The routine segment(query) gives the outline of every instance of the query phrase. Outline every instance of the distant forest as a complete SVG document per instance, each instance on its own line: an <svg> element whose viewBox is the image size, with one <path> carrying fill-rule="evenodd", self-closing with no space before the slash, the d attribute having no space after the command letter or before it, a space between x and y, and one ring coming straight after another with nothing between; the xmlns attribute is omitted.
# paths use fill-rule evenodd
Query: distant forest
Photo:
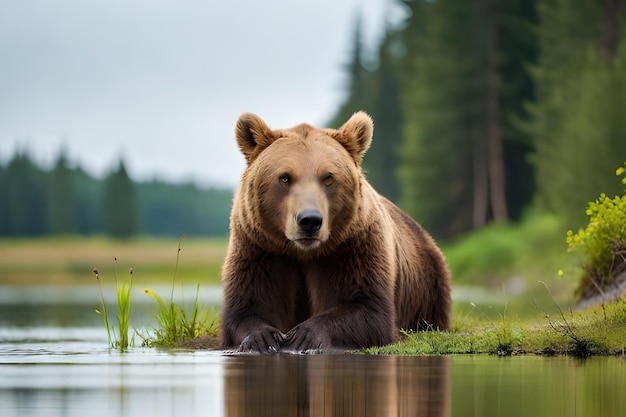
<svg viewBox="0 0 626 417"><path fill-rule="evenodd" d="M233 193L232 189L202 189L193 184L173 184L160 181L134 182L128 177L124 164L120 161L118 167L103 179L94 178L78 167L70 167L66 156L61 152L53 168L47 171L34 163L27 153L18 153L5 165L0 167L0 236L15 237L19 236L66 235L74 234L87 235L100 234L120 238L124 238L140 234L160 236L212 236L228 234L228 221Z"/></svg>
<svg viewBox="0 0 626 417"><path fill-rule="evenodd" d="M585 208L601 191L611 196L623 192L614 172L626 159L626 0L395 0L406 12L406 20L387 25L383 40L371 50L363 46L360 19L355 20L352 55L346 56L345 99L328 125L338 127L361 108L372 115L375 123L374 141L363 162L368 178L378 191L397 203L438 238L451 239L495 221L518 221L528 209L551 212L563 220L564 227L576 229L586 223ZM159 182L131 183L122 164L103 181L92 178L78 168L70 169L62 157L51 172L35 167L26 155L18 155L0 170L0 235L11 236L62 233L129 235L139 233L159 235L226 235L232 190L202 190L193 185L175 185Z"/></svg>
<svg viewBox="0 0 626 417"><path fill-rule="evenodd" d="M495 221L516 221L529 209L548 211L562 219L566 227L575 229L586 223L585 207L602 192L612 196L622 191L614 172L626 159L626 0L397 0L408 16L404 21L388 25L382 42L373 50L364 48L360 22L356 19L352 57L346 59L346 99L330 124L339 127L355 110L364 109L372 115L375 123L374 140L363 162L370 181L380 191L393 200L439 238L452 238Z"/></svg>

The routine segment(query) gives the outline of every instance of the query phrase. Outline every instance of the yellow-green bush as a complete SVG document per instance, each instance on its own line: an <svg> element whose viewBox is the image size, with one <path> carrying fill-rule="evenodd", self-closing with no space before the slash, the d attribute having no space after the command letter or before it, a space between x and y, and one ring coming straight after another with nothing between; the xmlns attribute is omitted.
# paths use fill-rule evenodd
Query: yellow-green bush
<svg viewBox="0 0 626 417"><path fill-rule="evenodd" d="M568 231L566 240L570 251L576 253L580 256L584 273L577 294L582 298L600 292L615 283L615 279L626 270L626 190L623 195L611 198L602 193L595 202L590 202L586 211L589 218L589 222L586 228L575 233L571 230ZM617 169L616 175L622 177L622 183L626 185L626 161L623 166Z"/></svg>

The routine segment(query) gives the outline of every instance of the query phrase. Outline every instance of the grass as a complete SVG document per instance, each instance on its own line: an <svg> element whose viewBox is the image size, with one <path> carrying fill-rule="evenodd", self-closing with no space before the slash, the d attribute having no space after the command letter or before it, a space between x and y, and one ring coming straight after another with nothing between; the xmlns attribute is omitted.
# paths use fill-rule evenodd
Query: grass
<svg viewBox="0 0 626 417"><path fill-rule="evenodd" d="M542 317L522 320L508 318L503 315L498 319L492 319L475 305L469 313L456 314L452 331L405 332L403 341L387 346L367 349L363 353L374 354L418 355L479 354L490 354L503 356L523 354L571 355L582 358L597 355L626 355L626 300L615 303L598 306L579 311L563 310L556 303L551 310L544 312Z"/></svg>
<svg viewBox="0 0 626 417"><path fill-rule="evenodd" d="M170 282L177 254L171 249L176 247L178 239L170 238L150 238L142 237L126 240L117 240L98 236L94 237L67 236L69 237L48 237L38 238L0 239L0 285L76 285L87 284L85 276L97 264L102 271L111 270L117 267L127 269L133 267L136 272L142 271L133 279L136 285L146 285ZM185 247L178 273L178 282L190 284L218 285L221 266L227 249L227 238L186 238Z"/></svg>
<svg viewBox="0 0 626 417"><path fill-rule="evenodd" d="M108 314L104 297L104 292L97 268L93 268L93 273L94 273L100 289L101 301L102 311L96 309L95 312L102 317L107 336L109 346L113 346L111 334L111 327L108 321Z"/></svg>
<svg viewBox="0 0 626 417"><path fill-rule="evenodd" d="M93 271L99 286L101 298L102 311L96 309L95 312L102 317L107 336L109 346L123 350L127 349L133 344L133 340L129 336L131 301L131 296L133 284L133 268L129 269L130 278L127 282L123 281L118 278L117 269L115 271L115 282L118 310L117 318L118 324L118 333L116 334L114 325L109 324L107 308L104 297L104 293L98 269L94 267Z"/></svg>
<svg viewBox="0 0 626 417"><path fill-rule="evenodd" d="M540 312L537 305L541 306L553 303L552 299L563 305L572 304L573 291L580 277L580 269L576 263L577 259L567 252L565 228L558 219L550 215L530 213L517 224L492 224L480 230L462 237L449 244L444 244L442 249L451 268L454 287L458 289L468 288L479 288L492 294L492 298L502 300L495 306L504 309L509 316L531 317ZM541 282L547 283L550 288L550 295L545 289ZM478 300L470 300L478 304Z"/></svg>
<svg viewBox="0 0 626 417"><path fill-rule="evenodd" d="M131 305L131 295L133 283L133 269L129 268L130 278L129 282L123 282L118 279L116 270L116 290L118 305L118 316L117 316L119 328L119 339L117 342L117 347L123 350L131 346L132 342L129 336L129 329Z"/></svg>
<svg viewBox="0 0 626 417"><path fill-rule="evenodd" d="M545 279L553 276L558 269L571 269L573 258L567 251L565 229L560 220L551 215L530 213L518 223L493 223L477 231L461 237L450 244L444 244L442 248L453 273L454 283L458 285L499 286L502 281L514 276L521 276L527 278Z"/></svg>
<svg viewBox="0 0 626 417"><path fill-rule="evenodd" d="M178 305L172 301L167 302L162 298L148 289L143 291L155 301L157 308L157 312L155 316L157 322L157 326L152 328L147 334L142 335L143 341L142 345L150 347L173 347L185 345L187 343L202 336L217 337L217 314L211 310L201 307L198 303L198 290L196 293L196 297L189 313L188 314L183 301L182 305Z"/></svg>
<svg viewBox="0 0 626 417"><path fill-rule="evenodd" d="M143 337L143 346L151 346L172 347L197 338L202 335L207 335L213 337L217 337L217 315L208 309L200 307L198 303L199 283L196 288L196 295L189 314L186 310L183 297L182 305L177 305L174 301L174 295L181 248L179 241L169 303L150 290L145 288L144 292L154 300L158 311L154 316L157 322L157 326L152 328L151 333Z"/></svg>
<svg viewBox="0 0 626 417"><path fill-rule="evenodd" d="M147 346L173 347L204 335L212 337L217 336L217 318L210 310L200 307L198 300L200 284L196 288L196 297L188 315L183 298L181 306L174 302L174 295L177 279L181 249L182 238L178 243L175 266L172 281L172 287L169 302L165 302L161 297L148 289L143 291L156 302L157 311L154 315L158 325L145 332L134 331L143 340L142 345ZM130 347L134 346L134 338L129 337L131 305L131 297L133 285L134 268L129 268L130 278L127 282L118 278L117 267L117 257L115 257L115 283L118 311L117 319L119 328L117 334L115 327L109 323L102 282L97 268L93 269L100 290L102 309L94 311L103 318L103 322L107 335L109 346L124 351Z"/></svg>
<svg viewBox="0 0 626 417"><path fill-rule="evenodd" d="M557 218L544 214L530 213L518 224L493 224L444 246L443 250L451 268L455 287L490 289L492 296L488 301L455 303L452 331L408 332L402 341L385 347L366 349L364 353L375 354L431 355L458 354L494 354L498 355L525 354L565 354L583 357L594 355L624 355L626 348L626 300L581 310L572 310L572 296L582 272L576 258L567 252L565 229Z"/></svg>

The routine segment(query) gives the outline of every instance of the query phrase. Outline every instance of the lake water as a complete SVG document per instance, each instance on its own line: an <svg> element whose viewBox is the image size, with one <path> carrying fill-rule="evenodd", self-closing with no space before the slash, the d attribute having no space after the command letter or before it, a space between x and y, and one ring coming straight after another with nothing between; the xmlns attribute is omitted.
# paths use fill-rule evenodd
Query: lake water
<svg viewBox="0 0 626 417"><path fill-rule="evenodd" d="M347 355L273 356L228 356L219 351L195 351L134 348L124 353L108 349L106 335L99 317L92 310L98 306L99 293L92 288L54 289L39 288L21 289L0 287L0 416L151 416L412 416L625 416L626 410L626 360L614 357L600 357L581 360L572 358L528 356L503 358L488 356L423 357ZM134 304L141 320L149 320L149 304ZM211 303L219 294L209 291L201 294L204 300Z"/></svg>

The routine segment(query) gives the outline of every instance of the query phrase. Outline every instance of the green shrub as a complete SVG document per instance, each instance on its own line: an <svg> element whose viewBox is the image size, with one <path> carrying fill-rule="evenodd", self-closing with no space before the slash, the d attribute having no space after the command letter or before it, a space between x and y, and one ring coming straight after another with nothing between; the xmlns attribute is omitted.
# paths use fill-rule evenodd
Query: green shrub
<svg viewBox="0 0 626 417"><path fill-rule="evenodd" d="M568 231L566 241L570 251L578 254L581 260L582 266L584 272L577 293L582 298L601 292L617 282L614 281L626 270L626 189L623 195L610 198L603 193L595 202L590 202L586 211L589 221L587 227L575 233L571 230ZM616 175L622 177L622 183L626 185L626 161L623 166L617 169Z"/></svg>
<svg viewBox="0 0 626 417"><path fill-rule="evenodd" d="M491 286L500 287L502 283L513 277L523 277L533 285L539 280L547 280L553 275L557 265L563 265L568 257L564 250L564 244L562 238L563 225L558 217L538 211L528 211L519 223L493 223L458 239L451 244L445 245L442 248L452 272L454 285Z"/></svg>

